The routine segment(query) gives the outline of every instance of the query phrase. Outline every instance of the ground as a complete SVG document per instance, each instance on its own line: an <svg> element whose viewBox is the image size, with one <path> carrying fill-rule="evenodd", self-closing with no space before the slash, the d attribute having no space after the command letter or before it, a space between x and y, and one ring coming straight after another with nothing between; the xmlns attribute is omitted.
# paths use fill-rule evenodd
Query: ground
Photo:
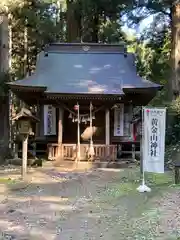
<svg viewBox="0 0 180 240"><path fill-rule="evenodd" d="M152 193L139 194L136 189L139 184L139 169L133 166L125 169L104 169L84 170L60 168L49 166L37 169L31 169L28 175L31 182L28 186L24 185L16 180L19 173L19 169L15 169L4 171L3 167L0 172L0 231L3 239L34 240L97 240L101 239L106 240L122 240L131 239L135 240L148 239L177 240L180 235L180 196L179 187L173 185L172 173L168 172L164 174L156 175L148 174L148 184L152 189Z"/></svg>

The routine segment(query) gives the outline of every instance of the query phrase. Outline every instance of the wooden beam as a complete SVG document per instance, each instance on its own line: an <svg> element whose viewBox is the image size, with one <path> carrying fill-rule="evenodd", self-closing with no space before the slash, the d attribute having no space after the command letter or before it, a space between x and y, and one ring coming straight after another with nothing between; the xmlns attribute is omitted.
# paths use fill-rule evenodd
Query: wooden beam
<svg viewBox="0 0 180 240"><path fill-rule="evenodd" d="M66 104L65 104L61 102L58 102L57 100L57 104L62 108L68 111L68 112L73 114L73 116L76 115L76 112L67 107ZM100 107L93 111L93 113L95 113L105 108L104 104L103 106Z"/></svg>

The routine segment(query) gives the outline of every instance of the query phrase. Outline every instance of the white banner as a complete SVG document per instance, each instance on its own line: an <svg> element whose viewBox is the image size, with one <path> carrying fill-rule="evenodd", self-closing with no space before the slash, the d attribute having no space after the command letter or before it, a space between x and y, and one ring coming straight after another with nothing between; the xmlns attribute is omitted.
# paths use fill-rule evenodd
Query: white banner
<svg viewBox="0 0 180 240"><path fill-rule="evenodd" d="M114 111L114 136L123 136L124 134L124 105L122 104L121 103L119 108L115 108Z"/></svg>
<svg viewBox="0 0 180 240"><path fill-rule="evenodd" d="M144 171L158 173L164 173L164 164L165 142L165 137L166 115L166 109L164 108L144 108L144 113L143 111L144 119L143 140L143 163Z"/></svg>
<svg viewBox="0 0 180 240"><path fill-rule="evenodd" d="M44 105L44 135L56 135L56 108L51 105Z"/></svg>

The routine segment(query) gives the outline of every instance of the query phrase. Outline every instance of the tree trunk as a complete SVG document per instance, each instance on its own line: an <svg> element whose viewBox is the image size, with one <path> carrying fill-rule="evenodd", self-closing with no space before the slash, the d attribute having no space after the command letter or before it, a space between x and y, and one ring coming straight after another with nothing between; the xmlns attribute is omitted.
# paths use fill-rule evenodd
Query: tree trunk
<svg viewBox="0 0 180 240"><path fill-rule="evenodd" d="M92 25L93 23L92 30L92 42L97 43L98 43L99 39L98 35L99 33L99 16L97 13L94 15L93 21Z"/></svg>
<svg viewBox="0 0 180 240"><path fill-rule="evenodd" d="M11 74L12 70L12 19L13 17L11 13L8 13L8 42L9 44L8 49L9 53L8 54L8 70Z"/></svg>
<svg viewBox="0 0 180 240"><path fill-rule="evenodd" d="M27 19L25 20L24 35L24 66L23 75L26 77L28 74L28 69L29 71L28 67L29 69L28 62L28 32L27 23Z"/></svg>
<svg viewBox="0 0 180 240"><path fill-rule="evenodd" d="M170 79L169 86L171 90L171 99L175 99L176 97L180 95L180 3L175 3L171 8L171 27L172 35L171 58L171 63L172 75Z"/></svg>
<svg viewBox="0 0 180 240"><path fill-rule="evenodd" d="M73 1L69 0L66 1L67 5L67 36L67 41L69 42L73 42L80 41L81 36L81 28L80 23L81 25L81 20L77 19L77 17L74 10L75 3Z"/></svg>

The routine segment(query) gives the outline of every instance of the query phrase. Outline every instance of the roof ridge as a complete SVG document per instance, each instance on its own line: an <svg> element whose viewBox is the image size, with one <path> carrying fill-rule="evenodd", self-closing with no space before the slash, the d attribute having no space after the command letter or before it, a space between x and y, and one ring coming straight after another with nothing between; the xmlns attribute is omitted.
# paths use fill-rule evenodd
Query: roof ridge
<svg viewBox="0 0 180 240"><path fill-rule="evenodd" d="M70 52L68 53L77 52L93 52L100 53L98 52L107 53L105 52L113 53L117 52L118 53L122 53L126 54L127 52L127 47L126 47L124 42L122 43L116 44L112 44L94 43L52 43L45 46L44 49L45 52L55 52L53 51L60 52Z"/></svg>
<svg viewBox="0 0 180 240"><path fill-rule="evenodd" d="M118 43L96 43L90 42L92 43L84 42L76 42L72 43L60 42L50 43L49 46L55 45L66 46L87 46L85 45L94 46L121 46L123 45L124 47L125 43L125 42L122 41Z"/></svg>

